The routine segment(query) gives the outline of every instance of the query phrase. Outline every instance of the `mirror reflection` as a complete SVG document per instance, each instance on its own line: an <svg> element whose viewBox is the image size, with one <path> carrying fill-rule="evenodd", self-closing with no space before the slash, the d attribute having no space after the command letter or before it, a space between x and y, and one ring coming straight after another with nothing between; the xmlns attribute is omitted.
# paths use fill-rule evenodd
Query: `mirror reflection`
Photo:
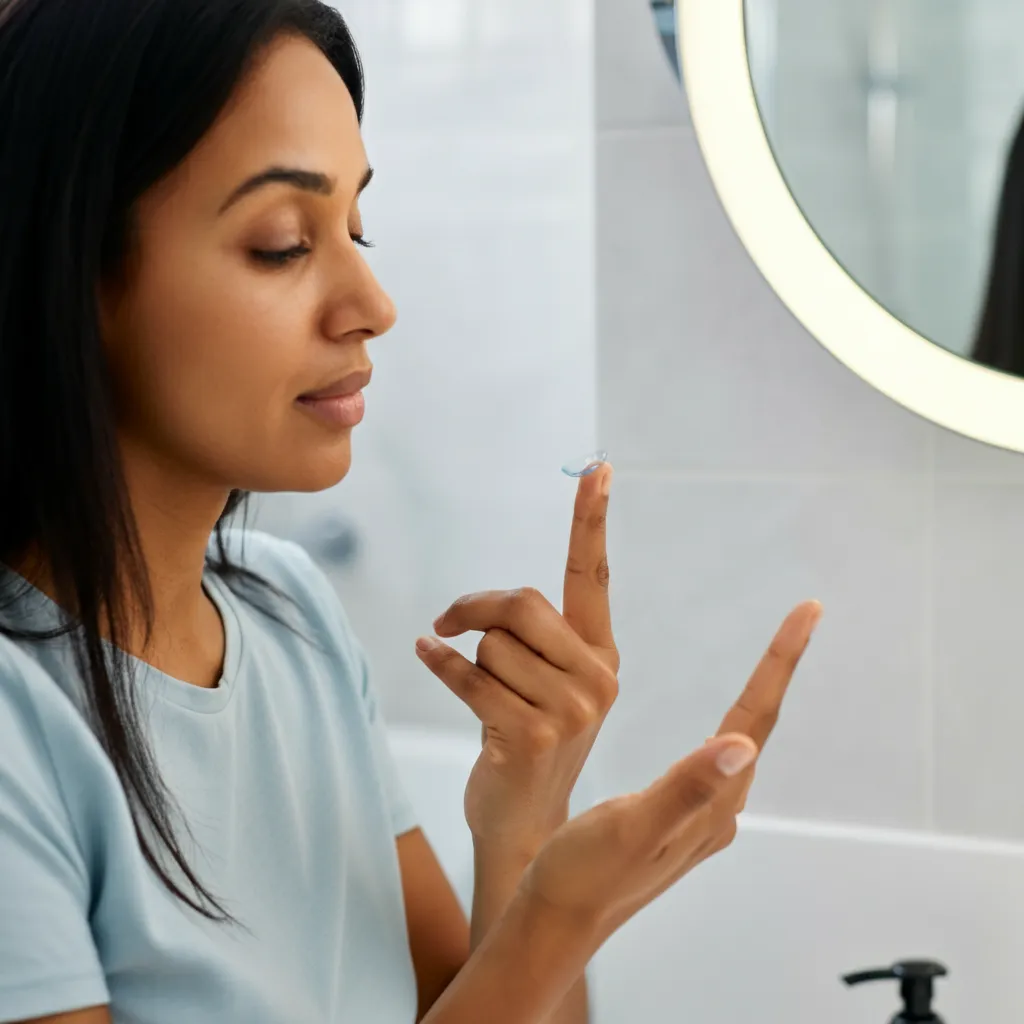
<svg viewBox="0 0 1024 1024"><path fill-rule="evenodd" d="M668 59L678 78L680 73L678 53L676 41L676 17L674 0L651 0L651 4L656 26Z"/></svg>
<svg viewBox="0 0 1024 1024"><path fill-rule="evenodd" d="M1024 6L1004 0L948 0L941 5L914 0L744 0L750 68L766 134L793 195L823 243L863 288L912 329L952 352L1006 372L1024 375L1024 329L1020 305L1021 235L1024 228L1024 60Z"/></svg>

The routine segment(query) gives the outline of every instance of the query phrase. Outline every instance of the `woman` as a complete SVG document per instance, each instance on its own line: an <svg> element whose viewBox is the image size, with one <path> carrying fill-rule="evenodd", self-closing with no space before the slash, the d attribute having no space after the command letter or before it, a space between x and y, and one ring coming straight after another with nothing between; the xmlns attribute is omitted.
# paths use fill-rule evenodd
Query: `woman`
<svg viewBox="0 0 1024 1024"><path fill-rule="evenodd" d="M345 477L371 369L367 344L390 329L396 312L363 260L359 196L371 177L359 131L363 94L359 57L337 12L309 0L0 0L0 624L0 1019L92 1024L116 1021L264 1024L516 1022L582 1023L587 1014L582 968L609 934L691 868L731 840L754 765L821 608L813 602L794 610L718 736L643 792L611 801L567 823L568 796L616 693L618 660L610 627L603 525L611 470L583 479L574 511L562 615L531 589L461 598L435 624L439 636L484 632L475 665L434 637L419 642L420 658L482 718L485 742L464 797L477 860L474 906L467 922L397 782L363 654L329 583L297 545L231 527L248 491L320 491Z"/></svg>

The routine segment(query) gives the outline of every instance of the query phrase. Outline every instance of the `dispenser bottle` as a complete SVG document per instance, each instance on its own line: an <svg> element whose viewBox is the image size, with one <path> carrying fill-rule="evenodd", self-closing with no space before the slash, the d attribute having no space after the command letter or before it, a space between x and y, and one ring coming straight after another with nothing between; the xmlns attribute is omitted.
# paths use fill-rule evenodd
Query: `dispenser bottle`
<svg viewBox="0 0 1024 1024"><path fill-rule="evenodd" d="M842 980L849 986L877 980L900 980L904 1008L891 1020L889 1024L943 1024L942 1019L932 1011L932 1002L934 995L934 979L948 974L946 967L934 961L903 961L886 968L874 969L846 975Z"/></svg>

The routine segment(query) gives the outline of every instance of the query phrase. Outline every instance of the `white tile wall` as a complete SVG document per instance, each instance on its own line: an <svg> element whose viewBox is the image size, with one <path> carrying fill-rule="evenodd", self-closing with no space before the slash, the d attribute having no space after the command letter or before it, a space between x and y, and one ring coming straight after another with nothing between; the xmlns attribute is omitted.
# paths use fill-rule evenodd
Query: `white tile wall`
<svg viewBox="0 0 1024 1024"><path fill-rule="evenodd" d="M839 365L781 307L738 244L706 176L693 133L650 97L663 84L664 64L635 40L650 25L645 0L598 0L598 332L600 428L619 470L610 517L613 591L624 662L622 696L599 743L612 787L641 786L702 738L739 689L784 612L802 598L820 597L826 610L750 799L754 812L1024 838L1024 746L1018 739L1024 716L1018 681L1024 571L1024 457L961 439L898 408Z"/></svg>
<svg viewBox="0 0 1024 1024"><path fill-rule="evenodd" d="M808 596L821 599L828 612L808 651L760 775L752 807L764 813L924 827L928 802L929 720L921 710L929 700L922 654L927 633L926 608L921 583L928 545L920 527L927 514L928 487L919 476L887 480L832 477L711 479L639 470L620 473L613 529L615 618L624 658L619 701L604 730L601 766L622 790L639 790L714 732L789 609Z"/></svg>
<svg viewBox="0 0 1024 1024"><path fill-rule="evenodd" d="M1024 777L1024 746L1019 739L1024 716L1022 601L1018 581L1024 579L1024 545L1017 539L1024 519L1024 487L1019 483L943 480L938 483L935 541L935 658L937 825L987 836L1018 838L1024 834L1024 800L1021 796L1021 781Z"/></svg>

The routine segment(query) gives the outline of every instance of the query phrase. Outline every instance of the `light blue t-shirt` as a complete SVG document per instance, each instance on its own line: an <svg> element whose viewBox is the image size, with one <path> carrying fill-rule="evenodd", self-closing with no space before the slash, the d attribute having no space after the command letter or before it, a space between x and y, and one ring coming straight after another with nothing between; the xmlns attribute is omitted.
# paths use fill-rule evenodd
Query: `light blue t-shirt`
<svg viewBox="0 0 1024 1024"><path fill-rule="evenodd" d="M231 554L298 600L302 616L289 619L319 641L326 653L280 626L207 570L204 586L219 610L226 628L225 666L218 688L204 689L175 679L136 659L136 687L157 763L197 842L173 819L186 859L203 884L250 930L209 922L169 893L142 857L125 796L114 769L80 712L83 695L67 637L43 645L0 638L0 1021L9 1022L108 1002L116 1024L414 1024L417 1002L394 837L416 826L414 812L395 772L364 656L331 584L300 546L249 530L228 532ZM37 627L57 623L57 606L35 588L4 619ZM159 860L190 895L188 882L158 844ZM283 603L256 591L257 598L290 617ZM4 567L0 585L24 581Z"/></svg>

